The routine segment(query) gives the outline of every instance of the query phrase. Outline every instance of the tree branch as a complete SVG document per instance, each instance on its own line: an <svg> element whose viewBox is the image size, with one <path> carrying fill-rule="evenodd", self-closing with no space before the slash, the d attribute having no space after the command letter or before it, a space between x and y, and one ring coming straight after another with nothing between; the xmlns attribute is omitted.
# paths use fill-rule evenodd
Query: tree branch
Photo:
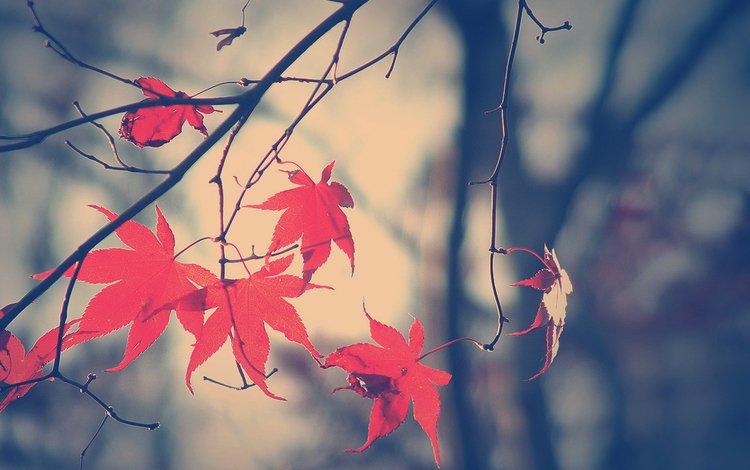
<svg viewBox="0 0 750 470"><path fill-rule="evenodd" d="M357 0L346 3L324 20L295 45L254 87L238 97L239 105L220 125L179 164L171 172L165 180L126 209L114 220L88 238L55 269L48 277L33 288L4 316L0 320L0 331L4 330L24 309L41 295L62 276L64 272L83 257L87 253L118 228L175 186L192 166L204 156L206 152L234 126L244 116L252 113L266 92L279 78L284 71L290 66L324 35L339 23L351 17L353 13L365 4L369 0ZM90 121L103 116L89 115Z"/></svg>

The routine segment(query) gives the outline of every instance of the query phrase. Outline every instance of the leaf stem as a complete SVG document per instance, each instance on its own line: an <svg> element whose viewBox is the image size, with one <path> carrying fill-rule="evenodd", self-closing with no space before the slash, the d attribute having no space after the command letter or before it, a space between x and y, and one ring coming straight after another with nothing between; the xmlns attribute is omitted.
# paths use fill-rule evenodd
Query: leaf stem
<svg viewBox="0 0 750 470"><path fill-rule="evenodd" d="M209 240L214 240L213 237L206 236L198 239L192 242L175 254L172 259L175 260L185 252L187 251L194 246L201 242Z"/></svg>
<svg viewBox="0 0 750 470"><path fill-rule="evenodd" d="M507 254L517 251L525 252L531 254L537 258L540 262L546 266L547 266L547 263L539 254L532 250L527 248L519 247L514 247L506 249Z"/></svg>
<svg viewBox="0 0 750 470"><path fill-rule="evenodd" d="M487 350L484 345L484 344L472 338L466 337L455 339L441 345L425 353L418 358L417 359L418 362L427 357L454 344L464 341L470 342L480 349Z"/></svg>

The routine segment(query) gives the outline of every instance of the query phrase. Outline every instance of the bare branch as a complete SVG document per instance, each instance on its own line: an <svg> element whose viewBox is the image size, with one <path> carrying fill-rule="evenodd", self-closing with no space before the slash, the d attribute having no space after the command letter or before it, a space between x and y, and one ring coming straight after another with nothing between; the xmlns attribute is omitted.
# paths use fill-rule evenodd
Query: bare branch
<svg viewBox="0 0 750 470"><path fill-rule="evenodd" d="M311 78L297 77L279 77L277 83L287 82L310 83L332 83L332 80L328 79ZM261 80L255 79L241 78L237 83L243 86L247 86L258 83Z"/></svg>
<svg viewBox="0 0 750 470"><path fill-rule="evenodd" d="M386 78L389 78L395 66L396 59L401 46L406 39L417 25L432 8L436 4L438 0L432 0L408 26L404 32L394 44L384 52L367 62L359 66L347 73L339 77L337 81L341 81L354 75L374 65L382 60L392 54L393 58L390 67L386 74Z"/></svg>
<svg viewBox="0 0 750 470"><path fill-rule="evenodd" d="M119 423L135 427L142 427L150 430L154 430L161 426L159 422L146 423L123 418L117 414L114 408L105 402L89 389L90 380L84 384L80 383L61 374L57 374L55 378L74 386L104 409L107 414Z"/></svg>
<svg viewBox="0 0 750 470"><path fill-rule="evenodd" d="M231 147L237 135L247 120L248 116L244 116L233 128L228 137L220 159L216 174L209 182L217 184L218 200L219 234L216 239L219 243L220 256L219 260L220 266L220 278L225 280L226 271L225 266L226 260L225 239L224 232L225 228L224 199L224 189L222 177L223 170Z"/></svg>
<svg viewBox="0 0 750 470"><path fill-rule="evenodd" d="M44 45L57 54L63 59L73 64L100 74L129 85L139 87L134 81L124 78L112 73L84 62L75 57L64 45L45 29L41 22L39 15L37 14L33 0L27 0L27 5L30 11L34 24L32 29L47 38Z"/></svg>
<svg viewBox="0 0 750 470"><path fill-rule="evenodd" d="M495 337L483 347L488 350L493 350L501 335L504 325L508 320L504 315L496 282L494 258L496 254L504 254L505 250L497 246L498 191L499 181L499 174L509 141L507 125L507 115L509 103L511 77L524 13L526 13L541 30L541 34L537 38L540 43L544 43L544 35L548 32L571 29L571 24L567 21L560 25L553 27L547 27L538 20L529 6L526 0L518 0L515 20L511 43L507 57L503 81L501 102L499 106L501 126L500 132L502 137L495 167L490 177L484 180L469 184L489 184L490 188L491 210L490 218L491 222L489 265L490 284L497 313L497 329Z"/></svg>
<svg viewBox="0 0 750 470"><path fill-rule="evenodd" d="M106 411L107 414L117 421L126 425L154 430L160 426L159 422L146 423L123 418L116 413L115 409L90 390L90 385L96 378L96 374L88 374L86 383L81 383L67 377L58 370L54 370L49 373L40 377L15 383L10 383L0 386L0 394L6 390L28 384L34 384L49 380L59 380L75 387L82 393L86 395Z"/></svg>

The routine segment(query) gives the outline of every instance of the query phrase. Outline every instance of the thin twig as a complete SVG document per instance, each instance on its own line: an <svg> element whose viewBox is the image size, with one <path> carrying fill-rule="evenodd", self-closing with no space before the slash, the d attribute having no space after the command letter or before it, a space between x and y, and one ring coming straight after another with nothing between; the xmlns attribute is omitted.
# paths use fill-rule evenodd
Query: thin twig
<svg viewBox="0 0 750 470"><path fill-rule="evenodd" d="M126 84L139 87L134 81L124 78L112 73L84 62L75 57L64 45L45 29L41 22L40 18L36 11L33 0L27 0L27 4L34 22L33 29L47 38L45 45L65 60L73 64L90 70Z"/></svg>
<svg viewBox="0 0 750 470"><path fill-rule="evenodd" d="M224 201L224 187L222 177L223 170L231 147L236 137L241 129L247 121L250 115L245 115L238 121L232 129L229 134L221 155L215 176L208 182L217 184L218 203L219 234L215 239L220 242L219 247L220 255L219 259L220 269L220 279L224 280L226 275L226 255L224 231L225 222Z"/></svg>
<svg viewBox="0 0 750 470"><path fill-rule="evenodd" d="M277 79L277 83L287 82L308 83L332 83L332 79L322 78L324 79L316 78L294 77L290 77L282 76ZM255 79L241 78L237 83L242 86L248 86L260 82L260 79Z"/></svg>
<svg viewBox="0 0 750 470"><path fill-rule="evenodd" d="M248 383L245 378L244 374L238 363L238 369L242 378L243 382L243 386L236 386L224 383L206 376L203 377L203 381L204 380L214 384L227 388L239 391L242 391L255 386L255 383ZM269 378L279 370L277 368L273 368L269 373L264 376L267 378Z"/></svg>
<svg viewBox="0 0 750 470"><path fill-rule="evenodd" d="M236 368L241 379L243 385L241 386L245 387L249 386L249 385L244 372L241 365L238 361L235 361Z"/></svg>
<svg viewBox="0 0 750 470"><path fill-rule="evenodd" d="M563 30L569 30L573 28L569 21L566 21L560 25L552 27L548 27L541 23L530 8L525 0L522 0L523 6L525 11L529 17L539 27L541 31L540 35L536 37L540 44L544 44L545 41L544 37L546 33L551 32Z"/></svg>
<svg viewBox="0 0 750 470"><path fill-rule="evenodd" d="M119 422L126 425L145 428L150 430L154 430L161 426L159 422L146 423L123 418L117 414L114 408L105 402L90 390L88 384L83 384L69 378L61 374L57 374L55 378L74 386L94 401L105 410L110 417Z"/></svg>
<svg viewBox="0 0 750 470"><path fill-rule="evenodd" d="M88 450L100 433L109 417L109 414L105 413L102 421L92 437L80 454L80 462L79 469L82 470L83 468L83 464L84 458Z"/></svg>
<svg viewBox="0 0 750 470"><path fill-rule="evenodd" d="M110 132L102 125L94 120L90 123L100 130L105 136L109 143L114 157L117 162L123 167L127 168L129 165L125 164L121 159L117 150L114 138ZM86 118L86 113L82 109L78 101L74 101L73 104L76 109L82 117Z"/></svg>
<svg viewBox="0 0 750 470"><path fill-rule="evenodd" d="M417 16L408 26L404 32L392 46L379 55L338 78L339 82L354 75L374 65L390 55L394 55L390 66L386 74L386 78L389 78L395 66L396 59L401 46L406 39L417 25L432 8L436 4L438 0L432 0Z"/></svg>
<svg viewBox="0 0 750 470"><path fill-rule="evenodd" d="M65 139L64 143L78 154L85 158L101 165L106 170L130 172L130 173L151 174L169 174L171 170L150 170L127 166L126 167L120 166L113 166L103 161L91 154L85 152L80 149L69 140Z"/></svg>
<svg viewBox="0 0 750 470"><path fill-rule="evenodd" d="M118 167L110 165L94 156L86 153L79 149L68 140L64 140L66 144L80 155L88 159L100 164L107 170L114 170L125 171L133 173L152 174L168 174L169 170L152 170L139 168L126 164L121 158L117 149L114 137L104 126L96 121L89 122L98 129L104 135L108 142L114 158L120 166ZM87 115L83 110L79 102L74 100L73 105L81 116L86 119Z"/></svg>
<svg viewBox="0 0 750 470"><path fill-rule="evenodd" d="M344 23L344 27L336 47L331 64L333 69L331 70L332 76L332 83L334 86L337 82L337 73L338 65L340 58L340 53L343 47L344 42L351 24L351 17ZM320 81L317 86L319 87L323 84Z"/></svg>
<svg viewBox="0 0 750 470"><path fill-rule="evenodd" d="M146 423L123 418L116 413L115 409L90 390L90 384L96 378L96 374L88 374L86 383L81 383L66 376L59 371L54 370L43 376L15 383L11 383L0 386L0 393L13 388L25 385L39 383L48 380L59 380L75 387L82 393L86 395L102 408L115 420L119 423L135 427L140 427L152 430L156 429L160 426L159 422Z"/></svg>
<svg viewBox="0 0 750 470"><path fill-rule="evenodd" d="M246 9L248 6L250 2L250 0L247 0L243 7L242 6L241 12L242 16L242 20L241 27L245 27L245 15Z"/></svg>
<svg viewBox="0 0 750 470"><path fill-rule="evenodd" d="M256 254L253 247L251 255L243 258L235 259L225 259L224 262L227 263L236 263L264 259L278 256L282 255L299 248L299 244L294 244L287 247L264 255L260 255Z"/></svg>

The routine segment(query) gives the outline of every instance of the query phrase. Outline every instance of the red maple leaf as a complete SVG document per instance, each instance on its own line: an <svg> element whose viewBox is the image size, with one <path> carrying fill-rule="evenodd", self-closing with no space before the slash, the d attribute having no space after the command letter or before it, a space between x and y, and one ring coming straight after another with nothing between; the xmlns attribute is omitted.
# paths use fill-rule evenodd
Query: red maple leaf
<svg viewBox="0 0 750 470"><path fill-rule="evenodd" d="M559 340L564 327L566 315L567 297L573 290L571 282L566 271L561 268L554 249L550 251L545 244L543 258L531 250L515 248L510 248L506 252L519 251L526 251L531 253L541 260L545 267L529 278L512 284L514 286L527 286L543 291L543 295L535 318L530 327L522 331L509 334L513 336L524 335L536 329L546 326L546 348L545 361L542 369L528 380L535 379L548 370L559 349Z"/></svg>
<svg viewBox="0 0 750 470"><path fill-rule="evenodd" d="M24 396L38 381L13 387L4 388L5 386L39 378L43 376L43 369L45 365L55 359L59 328L56 327L41 336L27 354L21 341L8 331L0 331L0 413L13 401ZM64 339L61 351L74 344ZM0 317L14 305L12 304L3 308L0 312ZM64 335L77 320L66 325L63 331Z"/></svg>
<svg viewBox="0 0 750 470"><path fill-rule="evenodd" d="M303 259L303 279L308 283L314 273L329 257L331 240L349 257L352 271L354 270L354 245L347 218L340 207L353 208L354 202L347 188L336 181L328 183L335 161L324 168L321 175L321 181L316 184L302 169L289 172L289 180L300 187L279 192L261 204L244 206L269 210L284 210L274 230L269 253L292 244L301 238L300 248Z"/></svg>
<svg viewBox="0 0 750 470"><path fill-rule="evenodd" d="M168 142L181 133L183 125L186 121L205 136L209 135L203 123L203 115L221 111L216 109L209 105L171 105L142 108L126 113L123 117L119 132L122 137L140 147L148 146L158 147ZM141 77L134 82L142 88L143 93L149 98L143 101L155 100L161 98L191 98L187 94L181 91L176 92L160 80L152 77Z"/></svg>
<svg viewBox="0 0 750 470"><path fill-rule="evenodd" d="M192 393L191 376L194 371L217 351L230 337L235 358L252 381L271 398L284 399L269 391L266 381L266 364L270 351L270 343L265 324L284 334L288 340L302 345L315 357L321 356L310 341L305 327L295 308L283 298L296 298L306 290L322 286L303 282L301 278L283 273L291 264L293 255L265 264L260 270L242 279L221 280L177 301L178 305L194 310L216 309L206 320L194 346L186 373L186 384Z"/></svg>
<svg viewBox="0 0 750 470"><path fill-rule="evenodd" d="M82 282L110 284L91 299L71 340L76 344L106 335L132 323L122 361L108 372L122 370L153 344L166 328L171 310L163 307L171 302L216 281L216 276L198 265L176 262L174 250L175 242L173 233L162 213L156 206L157 222L155 234L143 225L132 220L126 222L116 230L116 234L123 243L133 249L113 248L92 251L85 258L77 278ZM184 328L196 337L202 329L203 313L201 309L191 309L180 306L176 310L176 316ZM100 206L90 206L106 215L111 222L118 215ZM49 271L33 276L37 279L47 278ZM71 267L64 275L71 277L76 267Z"/></svg>
<svg viewBox="0 0 750 470"><path fill-rule="evenodd" d="M431 441L436 465L440 465L437 425L440 412L440 400L436 385L444 386L450 381L451 375L444 371L428 367L420 363L424 340L424 328L416 317L409 331L409 343L396 329L375 320L365 312L370 322L371 337L380 345L360 343L339 348L327 357L323 367L339 366L349 373L348 386L336 388L333 392L343 389L351 390L364 397L376 400L371 413L367 441L360 447L346 452L360 452L368 448L375 440L392 432L404 422L410 401L413 403L414 417Z"/></svg>

